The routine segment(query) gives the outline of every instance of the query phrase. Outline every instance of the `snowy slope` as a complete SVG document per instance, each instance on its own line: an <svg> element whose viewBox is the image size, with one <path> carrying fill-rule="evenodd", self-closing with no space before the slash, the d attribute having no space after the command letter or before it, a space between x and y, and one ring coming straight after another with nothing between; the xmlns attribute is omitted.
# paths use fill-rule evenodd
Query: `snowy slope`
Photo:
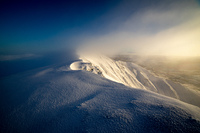
<svg viewBox="0 0 200 133"><path fill-rule="evenodd" d="M75 62L71 65L71 69L76 70L84 70L91 71L97 74L101 74L104 77L116 82L118 82L130 87L142 89L151 91L167 96L178 99L180 100L200 107L200 94L199 92L195 92L184 87L179 84L173 82L165 79L161 78L155 76L145 69L133 63L128 63L120 61L115 61L111 59L108 57L101 55L88 55L84 53L85 54L80 54L80 59L81 57L82 61Z"/></svg>
<svg viewBox="0 0 200 133"><path fill-rule="evenodd" d="M167 132L186 132L184 133L193 132L200 132L200 108L180 101L175 99L160 95L159 94L142 89L134 89L107 79L101 76L105 71L100 72L98 67L92 67L90 63L83 63L84 69L91 67L101 75L97 75L86 71L75 71L71 70L70 66L71 62L66 64L51 66L23 73L5 78L0 80L0 105L1 109L0 122L0 132L36 132L74 132L125 132ZM81 61L72 65L71 66L74 70L81 66ZM115 79L114 75L108 74L107 75Z"/></svg>

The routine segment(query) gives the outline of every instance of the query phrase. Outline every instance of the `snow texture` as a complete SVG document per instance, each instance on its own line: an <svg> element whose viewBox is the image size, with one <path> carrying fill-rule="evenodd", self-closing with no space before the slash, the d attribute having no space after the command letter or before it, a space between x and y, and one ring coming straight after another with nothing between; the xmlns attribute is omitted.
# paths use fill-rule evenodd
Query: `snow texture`
<svg viewBox="0 0 200 133"><path fill-rule="evenodd" d="M80 59L81 57L82 61L75 62L70 66L72 70L84 70L94 72L96 75L97 71L104 77L113 81L124 84L124 85L136 88L147 90L161 94L167 96L178 99L180 100L197 106L200 107L200 93L192 90L190 90L177 83L158 77L155 76L145 69L141 67L134 63L118 61L115 61L105 56L101 55L94 55L80 54Z"/></svg>
<svg viewBox="0 0 200 133"><path fill-rule="evenodd" d="M125 132L145 133L162 132L166 133L171 132L184 133L193 132L200 132L200 108L196 106L183 102L179 100L158 94L148 90L158 90L158 87L153 82L148 84L149 88L137 81L137 74L133 80L136 84L134 85L132 81L127 79L119 81L115 74L116 70L112 71L113 67L118 65L118 68L121 73L127 73L131 71L126 68L120 68L122 63L115 63L107 57L105 64L95 61L84 62L75 60L73 64L69 63L58 65L50 66L22 73L4 78L0 80L0 103L1 107L0 124L0 132L16 132L14 133L31 132L35 133L42 132L54 132L61 133L66 132L70 133L79 132L106 132L110 133ZM85 69L99 73L99 75L76 69ZM114 82L105 78L107 76L122 83ZM125 86L122 82L131 83L132 87ZM173 83L166 81L172 87ZM143 76L150 76L143 72ZM134 86L141 89L132 88ZM102 69L106 66L109 68ZM151 87L153 83L155 87ZM135 76L126 74L128 76Z"/></svg>

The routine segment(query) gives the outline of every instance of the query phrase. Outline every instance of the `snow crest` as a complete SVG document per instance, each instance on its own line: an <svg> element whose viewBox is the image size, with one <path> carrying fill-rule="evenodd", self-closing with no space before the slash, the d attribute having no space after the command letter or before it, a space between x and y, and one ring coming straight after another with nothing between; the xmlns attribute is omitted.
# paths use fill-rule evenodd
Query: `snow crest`
<svg viewBox="0 0 200 133"><path fill-rule="evenodd" d="M15 132L16 133L23 133L27 132L36 133L100 133L114 133L119 132L128 133L132 132L153 133L158 132L167 133L171 132L176 133L195 133L200 132L200 108L173 98L170 98L153 92L142 89L135 89L112 81L95 74L81 70L88 70L92 72L98 72L104 77L108 76L120 82L132 83L136 82L135 86L142 86L147 89L161 93L161 91L158 86L164 82L164 81L154 78L141 68L134 65L121 62L117 62L103 56L97 57L92 56L90 57L85 57L83 61L73 62L78 60L74 59L66 63L48 66L11 76L0 80L0 105L1 109L0 120L0 132L5 133ZM164 87L170 86L174 87L174 84L169 81L165 81L169 84ZM181 96L175 88L174 89L180 97L184 95L184 91ZM185 93L185 97L190 93ZM119 75L123 74L124 78ZM132 75L135 79L131 79Z"/></svg>
<svg viewBox="0 0 200 133"><path fill-rule="evenodd" d="M78 61L71 64L70 67L73 70L84 70L92 72L108 79L116 82L121 83L127 86L140 89L147 90L167 96L178 99L185 102L195 105L200 107L200 94L191 90L188 89L179 84L167 80L160 77L157 77L152 74L147 70L141 67L134 63L125 62L112 60L112 59L106 56L102 55L94 55L80 54L80 57L81 61Z"/></svg>

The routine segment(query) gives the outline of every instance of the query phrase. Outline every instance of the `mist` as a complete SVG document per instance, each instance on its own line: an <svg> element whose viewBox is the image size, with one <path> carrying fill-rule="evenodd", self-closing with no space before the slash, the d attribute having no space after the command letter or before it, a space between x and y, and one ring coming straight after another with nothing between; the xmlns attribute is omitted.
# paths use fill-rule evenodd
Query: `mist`
<svg viewBox="0 0 200 133"><path fill-rule="evenodd" d="M67 60L67 56L65 56L70 50L73 54L74 49L79 49L76 51L86 51L89 53L98 53L98 52L107 54L130 53L145 55L157 55L180 56L200 56L199 48L200 50L200 7L198 1L194 0L168 0L164 1L154 0L155 1L137 0L133 1L129 0L123 1L103 1L97 3L93 1L87 3L81 2L62 2L54 3L53 1L48 3L36 1L37 2L24 2L18 3L14 2L8 2L4 1L1 5L1 14L0 16L2 20L0 26L1 30L0 35L0 61L2 70L8 70L7 72L2 71L2 75L9 75L10 72L16 69L15 65L20 64L19 68L20 68L19 72L26 70L22 69L29 61L30 67L26 66L27 69L42 67L54 63L61 59L63 60ZM31 63L37 64L33 68ZM14 9L16 13L12 13Z"/></svg>
<svg viewBox="0 0 200 133"><path fill-rule="evenodd" d="M138 54L153 55L183 56L200 56L199 50L200 46L200 9L199 5L197 1L167 1L162 3L158 3L152 6L142 8L136 12L131 13L128 18L123 20L115 29L109 30L105 34L89 36L85 36L80 39L81 49L90 49L90 51L102 52L109 53L114 53L129 52ZM117 23L114 21L109 23L114 25ZM135 10L133 9L126 9L129 10ZM123 10L122 11L120 14L123 14Z"/></svg>

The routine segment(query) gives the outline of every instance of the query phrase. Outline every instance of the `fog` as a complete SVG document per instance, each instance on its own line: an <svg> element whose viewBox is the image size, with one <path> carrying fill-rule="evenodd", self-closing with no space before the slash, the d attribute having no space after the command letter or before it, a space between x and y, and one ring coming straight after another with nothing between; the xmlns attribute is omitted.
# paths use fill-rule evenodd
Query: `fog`
<svg viewBox="0 0 200 133"><path fill-rule="evenodd" d="M109 53L113 53L130 52L140 54L162 55L179 56L199 56L200 42L200 9L199 4L195 1L168 1L161 4L160 3L153 6L142 8L136 12L134 12L118 26L115 30L111 30L105 34L100 35L86 36L82 37L79 42L81 44L81 49L89 49L92 51L99 51ZM113 21L113 24L117 23ZM132 8L128 10L133 10Z"/></svg>

